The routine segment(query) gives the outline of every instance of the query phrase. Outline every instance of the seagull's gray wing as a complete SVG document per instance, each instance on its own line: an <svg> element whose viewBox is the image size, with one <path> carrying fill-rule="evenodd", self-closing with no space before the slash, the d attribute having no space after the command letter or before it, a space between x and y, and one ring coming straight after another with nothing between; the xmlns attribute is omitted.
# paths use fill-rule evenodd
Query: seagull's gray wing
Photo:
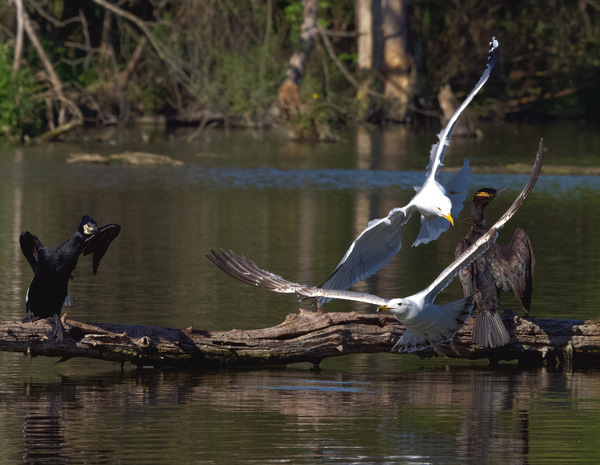
<svg viewBox="0 0 600 465"><path fill-rule="evenodd" d="M232 251L227 252L222 250L219 252L211 249L211 254L206 255L212 262L222 270L231 276L247 284L263 288L273 292L284 293L292 293L304 297L314 298L321 297L329 299L339 299L363 302L379 306L389 303L389 299L384 299L373 295L343 290L328 290L288 281L280 276L259 268L255 263L245 257L236 254Z"/></svg>
<svg viewBox="0 0 600 465"><path fill-rule="evenodd" d="M390 211L387 217L370 221L367 227L353 242L342 259L328 279L319 287L323 289L345 289L375 273L390 262L402 247L401 236L401 228L409 219L413 210L408 211L404 208L395 208ZM317 299L323 303L329 301L325 299Z"/></svg>
<svg viewBox="0 0 600 465"><path fill-rule="evenodd" d="M438 136L439 141L432 146L430 153L430 160L427 169L427 178L435 177L443 164L445 152L460 115L474 97L487 81L499 57L499 43L494 37L490 45L491 47L488 54L488 60L484 72L471 92L462 103L452 116L444 130Z"/></svg>
<svg viewBox="0 0 600 465"><path fill-rule="evenodd" d="M543 139L541 139L529 182L504 214L491 228L444 270L440 274L429 287L421 292L429 295L432 301L454 278L459 271L470 264L488 249L490 241L495 242L498 230L502 228L507 221L513 216L520 207L533 188L537 180L541 170L543 159Z"/></svg>

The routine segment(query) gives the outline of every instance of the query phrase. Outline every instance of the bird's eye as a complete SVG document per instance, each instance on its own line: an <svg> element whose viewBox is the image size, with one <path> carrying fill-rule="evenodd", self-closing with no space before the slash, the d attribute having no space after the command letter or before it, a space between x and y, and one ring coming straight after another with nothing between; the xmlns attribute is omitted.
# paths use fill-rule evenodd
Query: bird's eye
<svg viewBox="0 0 600 465"><path fill-rule="evenodd" d="M440 212L443 210L439 207L435 207L438 209L436 210Z"/></svg>

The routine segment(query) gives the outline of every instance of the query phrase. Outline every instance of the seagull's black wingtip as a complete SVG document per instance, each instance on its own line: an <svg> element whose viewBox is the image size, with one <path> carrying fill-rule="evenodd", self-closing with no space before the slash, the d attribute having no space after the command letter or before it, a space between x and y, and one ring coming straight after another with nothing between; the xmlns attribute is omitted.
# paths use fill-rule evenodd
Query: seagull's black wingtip
<svg viewBox="0 0 600 465"><path fill-rule="evenodd" d="M495 36L493 37L489 45L491 47L488 53L488 60L487 67L491 69L495 66L499 58L499 43Z"/></svg>

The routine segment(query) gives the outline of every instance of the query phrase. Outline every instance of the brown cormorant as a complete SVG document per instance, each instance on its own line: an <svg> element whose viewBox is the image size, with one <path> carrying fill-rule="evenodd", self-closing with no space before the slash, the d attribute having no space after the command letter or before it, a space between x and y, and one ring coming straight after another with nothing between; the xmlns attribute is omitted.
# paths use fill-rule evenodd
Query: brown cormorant
<svg viewBox="0 0 600 465"><path fill-rule="evenodd" d="M438 276L428 287L409 297L388 300L374 295L344 290L334 290L294 283L260 268L253 262L232 252L218 252L213 250L206 256L217 266L231 276L245 283L279 293L293 293L303 297L350 300L363 302L379 306L379 310L391 311L398 321L406 326L406 331L391 350L399 352L412 352L435 346L452 338L470 316L474 303L473 295L445 305L437 305L433 302L440 292L451 282L458 272L482 255L495 240L499 229L514 215L534 186L542 166L543 156L543 146L541 140L530 180L517 198L505 213L493 226L483 233L447 267Z"/></svg>
<svg viewBox="0 0 600 465"><path fill-rule="evenodd" d="M27 231L20 234L20 243L21 249L35 274L26 293L26 305L27 315L22 322L34 321L40 318L48 318L53 327L52 331L48 333L49 337L57 337L62 340L62 325L60 321L60 313L63 305L68 300L68 282L77 264L78 258L82 252L85 256L93 252L93 273L96 274L99 263L106 252L110 244L118 235L121 228L116 224L111 224L98 228L96 222L88 216L83 216L79 227L65 243L54 248L43 246L40 240L34 235Z"/></svg>
<svg viewBox="0 0 600 465"><path fill-rule="evenodd" d="M490 248L472 264L462 270L459 275L464 297L475 294L475 306L477 310L472 335L472 341L484 347L496 347L508 344L510 337L498 313L500 290L514 292L527 316L531 305L533 271L535 260L530 239L522 229L516 229L509 245L505 247L490 242ZM471 210L472 227L469 233L456 247L456 256L460 255L484 234L488 231L484 213L485 207L500 193L507 189L497 191L492 188L482 188L474 194Z"/></svg>

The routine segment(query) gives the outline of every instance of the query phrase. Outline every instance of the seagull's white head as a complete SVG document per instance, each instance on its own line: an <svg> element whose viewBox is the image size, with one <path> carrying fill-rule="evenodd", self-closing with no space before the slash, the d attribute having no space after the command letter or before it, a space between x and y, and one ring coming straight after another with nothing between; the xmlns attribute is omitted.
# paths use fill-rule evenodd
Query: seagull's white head
<svg viewBox="0 0 600 465"><path fill-rule="evenodd" d="M451 215L452 203L450 199L444 195L436 197L434 201L425 208L431 216L443 217L451 223L451 225L454 225L453 219Z"/></svg>
<svg viewBox="0 0 600 465"><path fill-rule="evenodd" d="M443 192L441 187L436 184L428 184L414 199L414 205L422 216L432 218L439 217L444 218L454 225L453 219L451 215L452 203L449 197Z"/></svg>
<svg viewBox="0 0 600 465"><path fill-rule="evenodd" d="M386 304L379 307L376 312L388 311L392 313L396 316L403 316L407 314L411 310L413 306L413 302L411 300L402 298L397 298L391 300Z"/></svg>

